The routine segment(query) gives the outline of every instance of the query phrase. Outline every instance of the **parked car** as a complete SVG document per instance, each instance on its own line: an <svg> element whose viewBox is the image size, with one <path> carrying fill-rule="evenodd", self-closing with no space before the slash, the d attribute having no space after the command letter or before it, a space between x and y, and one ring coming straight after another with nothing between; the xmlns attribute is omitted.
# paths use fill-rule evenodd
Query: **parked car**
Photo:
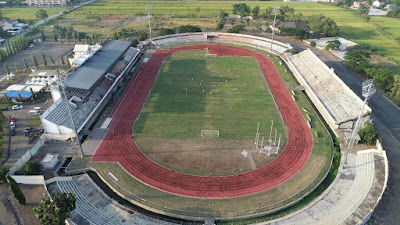
<svg viewBox="0 0 400 225"><path fill-rule="evenodd" d="M15 105L12 107L12 111L13 110L23 109L23 106L21 105Z"/></svg>
<svg viewBox="0 0 400 225"><path fill-rule="evenodd" d="M8 111L8 107L1 107L1 111Z"/></svg>
<svg viewBox="0 0 400 225"><path fill-rule="evenodd" d="M15 130L15 122L10 122L10 129L14 128Z"/></svg>
<svg viewBox="0 0 400 225"><path fill-rule="evenodd" d="M10 121L11 122L16 122L16 120L15 116L11 116Z"/></svg>
<svg viewBox="0 0 400 225"><path fill-rule="evenodd" d="M31 135L29 134L32 133L34 129L31 127L26 127L24 131L23 130L23 134L26 136L27 136Z"/></svg>
<svg viewBox="0 0 400 225"><path fill-rule="evenodd" d="M16 134L15 128L11 128L9 134L11 136L15 136Z"/></svg>

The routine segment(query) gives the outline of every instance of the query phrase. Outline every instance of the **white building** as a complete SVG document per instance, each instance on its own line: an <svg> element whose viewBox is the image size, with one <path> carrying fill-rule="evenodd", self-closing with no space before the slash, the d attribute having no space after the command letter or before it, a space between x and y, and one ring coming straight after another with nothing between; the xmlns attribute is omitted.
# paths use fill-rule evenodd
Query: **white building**
<svg viewBox="0 0 400 225"><path fill-rule="evenodd" d="M103 47L99 44L97 43L94 45L80 44L76 44L73 50L73 58L68 58L69 61L73 68L74 67L78 67L82 65L84 63L90 58L98 51Z"/></svg>
<svg viewBox="0 0 400 225"><path fill-rule="evenodd" d="M384 6L386 3L383 1L379 1L377 0L373 2L373 6L377 8L381 7L379 6Z"/></svg>

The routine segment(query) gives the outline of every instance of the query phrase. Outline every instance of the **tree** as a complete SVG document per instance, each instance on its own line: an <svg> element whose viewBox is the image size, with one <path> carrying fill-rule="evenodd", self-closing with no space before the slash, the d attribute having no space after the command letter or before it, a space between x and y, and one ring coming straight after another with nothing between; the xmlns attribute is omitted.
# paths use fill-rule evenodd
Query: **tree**
<svg viewBox="0 0 400 225"><path fill-rule="evenodd" d="M61 54L60 56L62 65L65 65L65 62Z"/></svg>
<svg viewBox="0 0 400 225"><path fill-rule="evenodd" d="M245 29L244 25L236 25L231 28L227 30L227 33L240 33L241 31L245 31Z"/></svg>
<svg viewBox="0 0 400 225"><path fill-rule="evenodd" d="M14 64L15 72L18 72L19 70L18 66L15 61Z"/></svg>
<svg viewBox="0 0 400 225"><path fill-rule="evenodd" d="M345 61L345 65L357 72L364 72L365 69L371 67L371 65L369 62L370 55L369 52L363 50L359 51L347 51L344 57Z"/></svg>
<svg viewBox="0 0 400 225"><path fill-rule="evenodd" d="M20 93L18 93L18 97L20 103L21 102L23 101L22 97Z"/></svg>
<svg viewBox="0 0 400 225"><path fill-rule="evenodd" d="M41 20L48 18L48 16L47 12L43 9L39 9L36 13L36 17Z"/></svg>
<svg viewBox="0 0 400 225"><path fill-rule="evenodd" d="M244 3L240 3L238 4L234 4L233 7L233 14L238 14L243 17L244 16L246 16L250 14L250 6L248 6Z"/></svg>
<svg viewBox="0 0 400 225"><path fill-rule="evenodd" d="M20 174L25 175L38 175L38 174L40 170L40 163L36 160L30 160L24 163L24 164L19 171ZM33 90L31 89L32 96L34 96Z"/></svg>
<svg viewBox="0 0 400 225"><path fill-rule="evenodd" d="M369 123L371 122L366 122L363 127L363 128L359 130L358 135L359 133L362 142L370 145L374 143L376 143L375 142L377 138L377 134L376 129L373 124Z"/></svg>
<svg viewBox="0 0 400 225"><path fill-rule="evenodd" d="M6 180L7 178L9 184L9 188L10 188L14 196L21 205L25 205L26 204L26 200L24 195L19 186L13 178L8 174L6 174Z"/></svg>
<svg viewBox="0 0 400 225"><path fill-rule="evenodd" d="M45 41L46 40L46 36L44 35L44 31L42 30L40 30L41 38L42 41Z"/></svg>
<svg viewBox="0 0 400 225"><path fill-rule="evenodd" d="M394 98L399 102L400 100L400 75L394 75L394 81L391 89L391 93Z"/></svg>
<svg viewBox="0 0 400 225"><path fill-rule="evenodd" d="M54 66L55 62L51 55L50 56L50 60Z"/></svg>
<svg viewBox="0 0 400 225"><path fill-rule="evenodd" d="M393 85L394 79L393 75L390 70L385 69L381 68L372 67L370 68L365 68L364 70L367 76L373 78L376 85L385 88L386 91L390 91Z"/></svg>
<svg viewBox="0 0 400 225"><path fill-rule="evenodd" d="M333 41L328 41L326 46L325 49L330 51L334 49L338 49L340 47L341 43L339 40L331 40Z"/></svg>
<svg viewBox="0 0 400 225"><path fill-rule="evenodd" d="M0 165L0 184L7 182L6 175L8 172L10 170L2 165Z"/></svg>
<svg viewBox="0 0 400 225"><path fill-rule="evenodd" d="M35 211L35 216L39 219L41 224L46 225L64 225L66 219L70 216L70 212L71 212L75 209L76 197L74 193L67 193L61 192L52 197L52 200L48 199L42 199L40 205L32 209Z"/></svg>
<svg viewBox="0 0 400 225"><path fill-rule="evenodd" d="M188 33L201 32L201 28L198 26L186 25L182 25L177 28L179 34L180 33Z"/></svg>
<svg viewBox="0 0 400 225"><path fill-rule="evenodd" d="M45 55L42 51L41 54L42 63L43 63L46 68L47 66L47 60Z"/></svg>
<svg viewBox="0 0 400 225"><path fill-rule="evenodd" d="M330 18L326 17L322 14L318 14L320 15L315 15L310 17L309 20L309 25L312 30L315 34L324 34L329 37L330 36L335 36L338 34L339 30L335 22Z"/></svg>
<svg viewBox="0 0 400 225"><path fill-rule="evenodd" d="M7 65L8 64L4 64L4 68L6 72L7 75L10 74L10 71Z"/></svg>
<svg viewBox="0 0 400 225"><path fill-rule="evenodd" d="M37 59L34 55L33 57L32 55L33 61L35 68L39 66L38 65Z"/></svg>
<svg viewBox="0 0 400 225"><path fill-rule="evenodd" d="M258 5L252 9L252 14L253 12L254 19L257 19L259 15L260 9L260 8Z"/></svg>
<svg viewBox="0 0 400 225"><path fill-rule="evenodd" d="M176 32L176 30L175 29L165 28L161 28L157 33L158 36L163 36L173 34L177 33Z"/></svg>
<svg viewBox="0 0 400 225"><path fill-rule="evenodd" d="M27 64L26 59L23 59L23 62L26 70L27 69L29 68Z"/></svg>
<svg viewBox="0 0 400 225"><path fill-rule="evenodd" d="M293 54L298 54L299 52L296 48L292 48L291 51L292 54L295 55Z"/></svg>
<svg viewBox="0 0 400 225"><path fill-rule="evenodd" d="M71 67L70 60L69 62L68 57L66 57L66 59L68 67Z"/></svg>
<svg viewBox="0 0 400 225"><path fill-rule="evenodd" d="M136 39L132 39L131 42L132 46L135 47L139 44L139 41Z"/></svg>

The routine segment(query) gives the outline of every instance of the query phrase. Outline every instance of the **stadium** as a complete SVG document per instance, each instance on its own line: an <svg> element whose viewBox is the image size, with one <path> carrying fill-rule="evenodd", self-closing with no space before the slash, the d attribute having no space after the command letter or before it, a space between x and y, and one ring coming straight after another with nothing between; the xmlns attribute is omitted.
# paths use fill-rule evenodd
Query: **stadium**
<svg viewBox="0 0 400 225"><path fill-rule="evenodd" d="M95 150L88 167L114 192L128 201L150 212L187 222L220 223L271 216L269 219L284 216L298 209L297 205L312 195L329 176L330 171L337 171L340 162L333 163L334 159L334 135L338 135L345 129L352 129L358 116L361 112L363 120L368 120L371 110L368 106L362 111L363 101L329 68L308 49L293 56L289 51L292 46L270 39L249 35L206 32L164 36L155 38L144 43L142 48L149 48L139 61L139 52L124 45L119 49L116 41L104 48L119 52L114 61L123 56L126 68L110 64L107 68L119 68L120 72L133 71L132 66L140 68L128 84L124 93L101 126L103 137L96 141ZM48 134L66 139L71 136L73 129L64 116L56 116L58 111L65 113L60 102L41 118ZM97 103L93 102L89 109L83 113L76 108L75 114L81 118L78 127L80 133L94 124L93 112L99 110L97 104L105 106L104 102ZM84 88L88 96L95 96L96 81L92 81L91 87L83 87L77 78L79 74L70 77L78 81L68 83L70 96L81 93ZM56 181L60 191L76 190L74 182L79 183L79 178L66 181ZM363 166L379 155L373 153L353 162ZM369 182L357 191L367 194L373 184ZM101 96L106 99L114 86L109 82L108 89ZM375 170L366 168L373 175Z"/></svg>

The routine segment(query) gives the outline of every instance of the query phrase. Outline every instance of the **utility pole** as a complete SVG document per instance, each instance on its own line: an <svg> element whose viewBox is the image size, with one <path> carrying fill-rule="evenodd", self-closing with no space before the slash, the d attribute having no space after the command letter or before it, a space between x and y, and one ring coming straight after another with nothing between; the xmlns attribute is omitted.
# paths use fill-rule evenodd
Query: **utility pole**
<svg viewBox="0 0 400 225"><path fill-rule="evenodd" d="M149 29L149 34L150 46L152 46L152 41L151 37L152 39L151 24L151 16L150 14L152 10L152 6L150 5L146 5L145 9L148 15Z"/></svg>
<svg viewBox="0 0 400 225"><path fill-rule="evenodd" d="M65 99L65 104L66 104L69 115L76 138L77 144L78 144L80 149L81 157L82 159L84 156L84 155L81 143L80 142L78 134L73 118L68 101L68 99L65 90L65 79L66 79L65 75L61 76L60 74L58 81L60 87L62 88L64 97Z"/></svg>
<svg viewBox="0 0 400 225"><path fill-rule="evenodd" d="M362 96L366 98L365 99L363 103L361 111L359 115L352 133L351 138L346 149L345 150L345 159L343 167L344 169L347 164L348 162L348 154L351 150L353 146L354 142L354 137L359 128L362 115L363 115L364 108L367 103L369 99L376 91L375 87L373 83L373 79L370 79L365 81L362 84Z"/></svg>
<svg viewBox="0 0 400 225"><path fill-rule="evenodd" d="M273 7L273 11L275 15L274 18L272 32L272 36L271 47L271 51L273 50L272 48L274 39L275 29L276 16L277 14L280 10L280 8L278 7Z"/></svg>

